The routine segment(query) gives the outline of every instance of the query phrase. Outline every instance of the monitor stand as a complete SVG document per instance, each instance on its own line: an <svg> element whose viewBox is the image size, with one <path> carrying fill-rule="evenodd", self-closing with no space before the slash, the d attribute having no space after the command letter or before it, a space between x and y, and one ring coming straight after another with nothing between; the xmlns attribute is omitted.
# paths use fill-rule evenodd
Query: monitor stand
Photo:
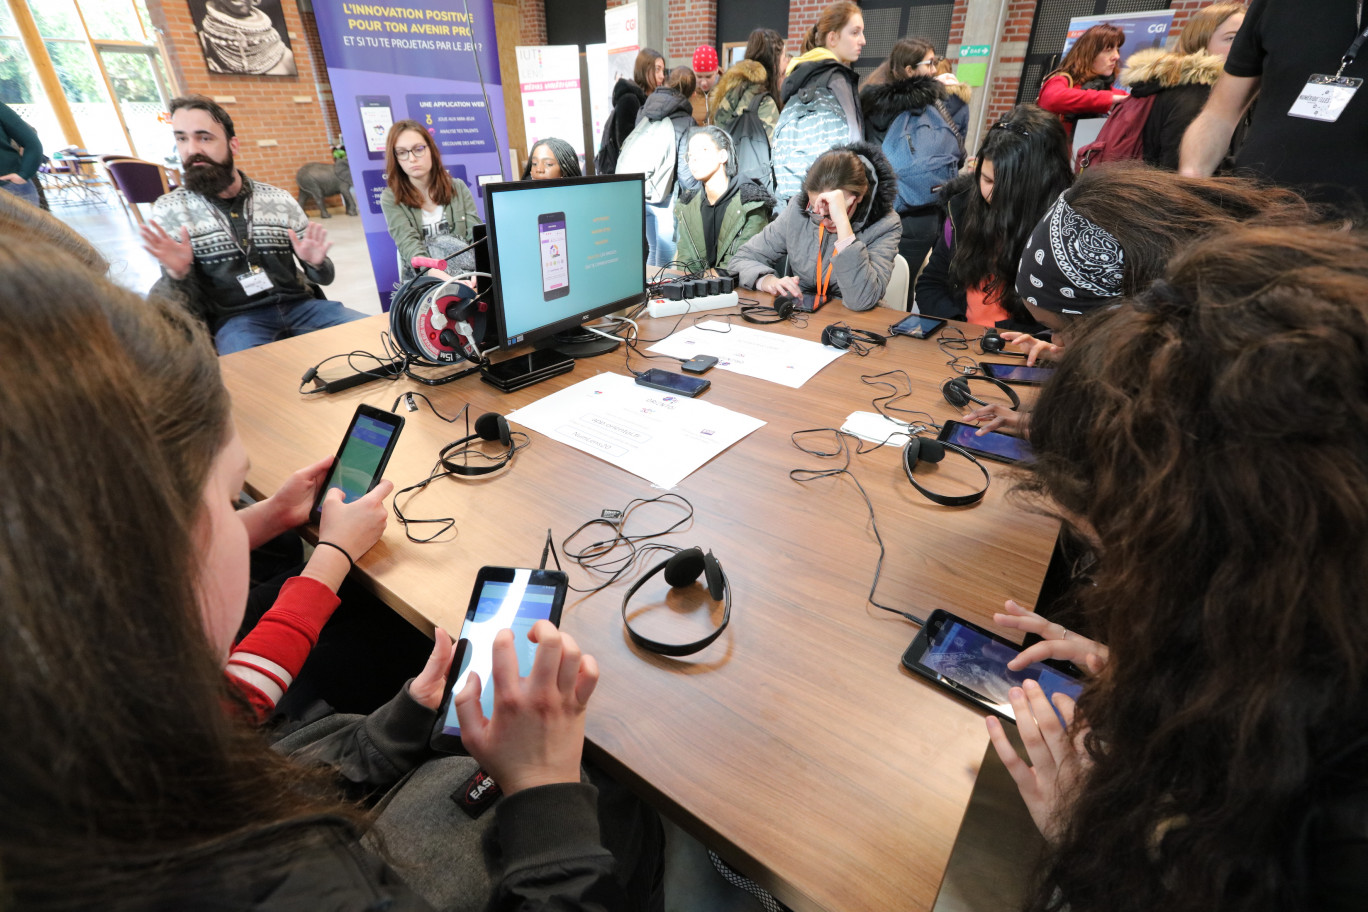
<svg viewBox="0 0 1368 912"><path fill-rule="evenodd" d="M617 349L621 343L619 339L606 337L580 329L571 329L556 334L542 347L553 348L574 359L588 358L607 354Z"/></svg>

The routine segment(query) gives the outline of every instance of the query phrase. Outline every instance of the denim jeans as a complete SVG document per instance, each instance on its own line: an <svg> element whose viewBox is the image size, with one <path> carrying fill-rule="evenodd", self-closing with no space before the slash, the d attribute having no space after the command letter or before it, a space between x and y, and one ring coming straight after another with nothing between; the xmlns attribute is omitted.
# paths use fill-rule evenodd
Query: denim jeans
<svg viewBox="0 0 1368 912"><path fill-rule="evenodd" d="M309 299L296 304L282 305L266 305L229 317L216 331L214 339L217 350L222 355L250 348L293 336L365 318L365 314L350 310L337 301Z"/></svg>
<svg viewBox="0 0 1368 912"><path fill-rule="evenodd" d="M674 233L673 197L660 206L646 204L645 209L646 232L648 244L648 266L666 266L675 260L677 248Z"/></svg>
<svg viewBox="0 0 1368 912"><path fill-rule="evenodd" d="M0 181L0 186L17 197L23 199L36 206L40 205L40 201L37 190L31 181L26 181L18 184L7 181Z"/></svg>

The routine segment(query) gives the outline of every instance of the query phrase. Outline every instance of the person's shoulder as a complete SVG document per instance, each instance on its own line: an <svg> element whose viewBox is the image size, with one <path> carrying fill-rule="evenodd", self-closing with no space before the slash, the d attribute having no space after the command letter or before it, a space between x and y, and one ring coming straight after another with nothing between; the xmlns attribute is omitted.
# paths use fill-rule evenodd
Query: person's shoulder
<svg viewBox="0 0 1368 912"><path fill-rule="evenodd" d="M393 191L388 185L382 191L380 197L380 203L382 207L389 206L394 206L399 205Z"/></svg>

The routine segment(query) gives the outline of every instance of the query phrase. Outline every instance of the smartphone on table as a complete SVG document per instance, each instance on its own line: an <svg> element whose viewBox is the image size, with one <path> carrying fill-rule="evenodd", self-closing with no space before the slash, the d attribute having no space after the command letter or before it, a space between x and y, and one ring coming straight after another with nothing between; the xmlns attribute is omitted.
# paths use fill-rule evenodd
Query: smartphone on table
<svg viewBox="0 0 1368 912"><path fill-rule="evenodd" d="M635 382L640 385L687 397L696 397L710 387L711 381L700 377L684 375L660 369L651 368L636 376Z"/></svg>
<svg viewBox="0 0 1368 912"><path fill-rule="evenodd" d="M889 328L890 335L902 335L920 339L927 338L946 325L946 320L917 314L911 314Z"/></svg>
<svg viewBox="0 0 1368 912"><path fill-rule="evenodd" d="M960 447L979 457L1009 464L1033 459L1033 452L1029 440L990 430L981 436L976 436L978 430L976 426L951 420L944 423L937 439Z"/></svg>
<svg viewBox="0 0 1368 912"><path fill-rule="evenodd" d="M452 698L464 688L472 672L478 674L482 686L480 702L486 718L493 716L494 684L492 676L492 649L495 635L504 628L513 630L520 676L530 674L537 647L526 636L537 620L546 619L559 626L565 597L568 590L568 577L561 571L485 566L477 575L459 637L458 671L450 679L430 742L434 749L450 753L464 752L459 722Z"/></svg>
<svg viewBox="0 0 1368 912"><path fill-rule="evenodd" d="M326 481L313 505L310 516L312 522L319 522L323 502L329 490L336 488L342 490L345 502L353 502L372 490L382 477L404 424L404 417L361 403L355 412L334 460Z"/></svg>
<svg viewBox="0 0 1368 912"><path fill-rule="evenodd" d="M1031 385L1041 385L1052 376L1054 368L1050 368L1020 364L989 362L980 362L980 368L985 376L1010 384Z"/></svg>
<svg viewBox="0 0 1368 912"><path fill-rule="evenodd" d="M1007 639L943 610L936 610L928 618L922 629L902 657L902 664L910 671L928 679L981 708L1014 722L1015 718L1008 696L1009 689L1029 679L1036 680L1051 701L1055 693L1063 693L1076 701L1083 687L1078 670L1069 663L1050 660L1035 662L1020 671L1010 671L1006 665L1025 648Z"/></svg>

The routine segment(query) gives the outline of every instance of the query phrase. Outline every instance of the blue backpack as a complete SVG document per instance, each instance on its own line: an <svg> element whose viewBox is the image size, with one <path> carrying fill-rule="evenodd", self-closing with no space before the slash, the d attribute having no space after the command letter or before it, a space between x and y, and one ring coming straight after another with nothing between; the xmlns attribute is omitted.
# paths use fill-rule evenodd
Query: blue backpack
<svg viewBox="0 0 1368 912"><path fill-rule="evenodd" d="M896 173L898 190L894 209L900 213L934 203L941 187L956 176L965 159L964 136L943 102L937 101L918 112L904 111L891 124L881 147Z"/></svg>
<svg viewBox="0 0 1368 912"><path fill-rule="evenodd" d="M808 169L821 154L836 146L846 144L851 136L845 113L833 92L827 86L806 86L789 99L781 113L774 132L772 162L777 197L781 207L800 191Z"/></svg>

